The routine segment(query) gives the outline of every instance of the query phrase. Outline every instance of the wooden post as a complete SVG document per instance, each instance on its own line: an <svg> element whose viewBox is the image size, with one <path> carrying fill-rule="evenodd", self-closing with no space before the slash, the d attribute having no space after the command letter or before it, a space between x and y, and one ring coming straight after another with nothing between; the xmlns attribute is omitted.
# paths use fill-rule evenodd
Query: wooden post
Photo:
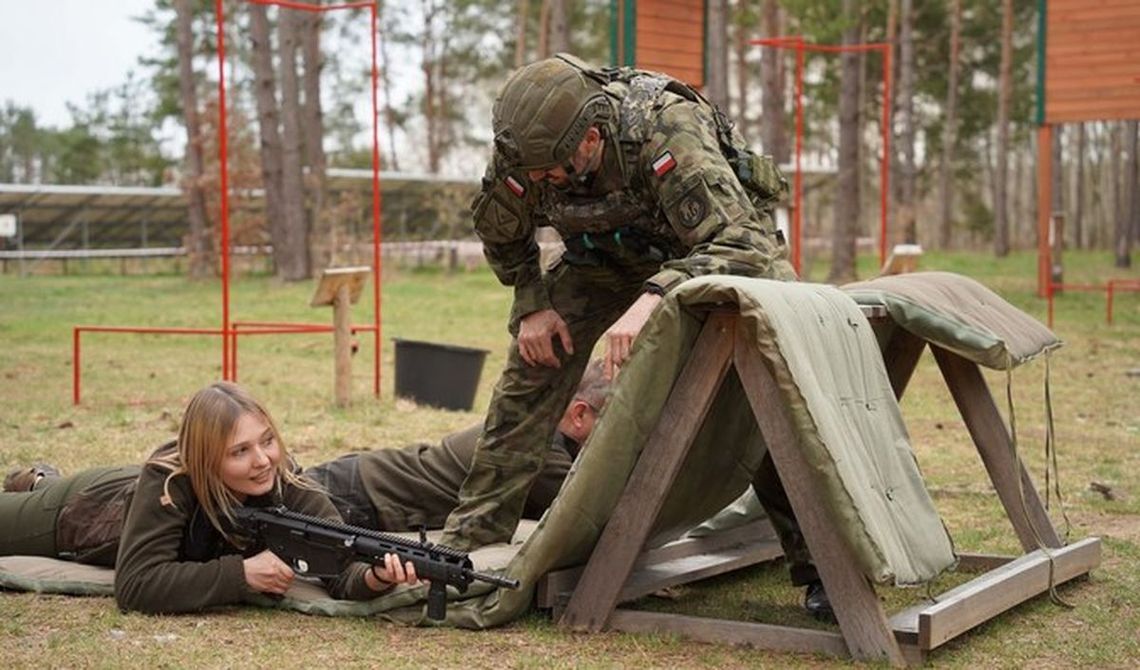
<svg viewBox="0 0 1140 670"><path fill-rule="evenodd" d="M324 271L310 304L314 307L331 305L333 309L334 326L334 395L337 406L344 407L350 403L351 389L351 320L350 315L351 305L356 303L359 299L365 279L372 270L368 267L329 268Z"/></svg>
<svg viewBox="0 0 1140 670"><path fill-rule="evenodd" d="M977 364L938 346L930 345L937 363L1016 533L1025 551L1033 551L1041 546L1057 548L1063 545L1041 501L1037 490L1028 472L1016 456L1009 432L997 408Z"/></svg>
<svg viewBox="0 0 1140 670"><path fill-rule="evenodd" d="M850 654L859 660L884 662L894 667L906 666L906 662L873 587L857 568L854 555L844 542L824 506L819 504L818 493L811 489L812 469L800 450L790 411L779 391L778 385L754 342L745 338L743 329L738 328L734 362L748 398L811 555L828 595Z"/></svg>
<svg viewBox="0 0 1140 670"><path fill-rule="evenodd" d="M350 287L346 284L341 284L338 288L333 304L334 321L335 383L335 401L338 406L345 407L350 403L351 387L351 355L350 311L351 307L350 296Z"/></svg>

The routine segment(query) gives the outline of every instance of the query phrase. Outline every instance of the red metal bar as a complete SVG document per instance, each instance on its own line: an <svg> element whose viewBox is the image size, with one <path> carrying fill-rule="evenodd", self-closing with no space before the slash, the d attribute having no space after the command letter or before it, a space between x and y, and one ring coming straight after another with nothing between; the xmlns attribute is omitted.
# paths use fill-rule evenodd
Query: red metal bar
<svg viewBox="0 0 1140 670"><path fill-rule="evenodd" d="M1114 284L1112 280L1108 280L1106 287L1106 322L1109 326L1112 324L1113 310L1113 306Z"/></svg>
<svg viewBox="0 0 1140 670"><path fill-rule="evenodd" d="M231 323L230 308L231 263L228 146L225 63L225 14L222 0L215 0L218 59L218 111L221 227L220 240L222 263L222 323L220 329L109 326L76 326L73 332L73 403L79 404L81 387L80 354L81 331L165 334L209 334L222 336L222 379L237 381L237 335L242 334L281 334L332 331L329 325L316 330L307 325L291 325L285 329L238 332L236 323ZM353 331L376 331L375 391L379 396L380 354L380 232L381 228L379 178L378 103L377 9L375 2L364 2L318 5L277 0L245 0L254 4L269 5L311 12L323 12L342 9L369 9L371 14L373 138L373 190L374 262L375 271L374 284L375 302L374 325L353 327Z"/></svg>
<svg viewBox="0 0 1140 670"><path fill-rule="evenodd" d="M73 404L77 406L80 402L80 329L77 327L73 329Z"/></svg>
<svg viewBox="0 0 1140 670"><path fill-rule="evenodd" d="M883 53L883 109L882 113L883 143L881 158L879 260L880 267L885 264L887 254L889 195L889 167L891 108L890 102L891 86L891 45L887 43L871 43L847 45L821 45L806 43L802 36L780 36L780 37L749 40L749 44L783 49L792 48L796 49L796 86L795 90L796 130L795 165L792 226L791 234L793 245L791 256L793 266L798 274L801 268L802 228L802 173L801 160L804 130L803 113L803 76L805 51L825 53L860 52L878 50Z"/></svg>
<svg viewBox="0 0 1140 670"><path fill-rule="evenodd" d="M222 375L224 380L232 380L230 343L227 336L230 329L230 232L228 178L228 137L226 108L224 14L223 0L215 0L218 59L218 85L219 107L218 115L219 137L221 232L220 244L222 257L222 335L223 356Z"/></svg>
<svg viewBox="0 0 1140 670"><path fill-rule="evenodd" d="M223 335L224 331L213 329L170 327L142 327L120 326L85 326L81 325L73 327L73 404L80 405L81 389L81 378L80 339L82 331L110 333L161 334L198 335Z"/></svg>
<svg viewBox="0 0 1140 670"><path fill-rule="evenodd" d="M380 168L380 158L378 132L378 78L379 74L378 61L378 18L375 4L370 4L371 45L372 59L371 75L373 147L372 157L373 179L373 228L374 236L373 251L374 325L375 329L374 342L374 396L380 398L381 343L381 286L382 260L380 248L382 238L381 197L379 176Z"/></svg>
<svg viewBox="0 0 1140 670"><path fill-rule="evenodd" d="M1051 201L1052 177L1051 153L1052 139L1052 125L1043 125L1038 128L1037 137L1037 165L1038 251L1038 296L1046 297L1050 304L1050 316L1052 312L1051 303L1053 299L1051 265L1050 213L1052 209Z"/></svg>
<svg viewBox="0 0 1140 670"><path fill-rule="evenodd" d="M374 8L374 2L363 2L339 4L321 5L316 5L304 3L291 2L283 0L246 0L251 4L274 6L316 13L342 9L357 9Z"/></svg>

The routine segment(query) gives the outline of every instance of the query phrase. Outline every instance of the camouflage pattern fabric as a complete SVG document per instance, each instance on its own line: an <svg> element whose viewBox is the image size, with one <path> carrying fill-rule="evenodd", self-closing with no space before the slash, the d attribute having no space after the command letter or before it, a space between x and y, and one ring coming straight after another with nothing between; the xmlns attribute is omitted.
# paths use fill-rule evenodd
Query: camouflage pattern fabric
<svg viewBox="0 0 1140 670"><path fill-rule="evenodd" d="M460 503L445 525L444 543L464 549L510 540L529 489L542 464L546 446L600 335L649 287L666 293L689 278L717 273L791 280L796 278L767 210L757 208L722 151L714 108L702 99L675 94L661 74L630 71L603 87L618 112L615 127L605 126L603 162L595 174L576 176L569 188L530 182L524 173L508 170L508 161L496 154L486 170L482 190L472 205L475 229L483 242L486 257L500 281L516 290L509 328L515 336L521 318L535 311L554 308L569 326L575 353L568 356L554 340L562 367L527 366L512 342L506 367L496 387L471 470L460 492ZM559 265L545 275L540 270L534 230L549 225L559 232L568 248Z"/></svg>

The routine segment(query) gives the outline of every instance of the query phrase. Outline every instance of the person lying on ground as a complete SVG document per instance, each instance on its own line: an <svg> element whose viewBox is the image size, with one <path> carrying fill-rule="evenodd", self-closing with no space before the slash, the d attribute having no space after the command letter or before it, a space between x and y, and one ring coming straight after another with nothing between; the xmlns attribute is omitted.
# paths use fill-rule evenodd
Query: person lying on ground
<svg viewBox="0 0 1140 670"><path fill-rule="evenodd" d="M236 506L284 506L296 512L340 522L341 516L325 494L293 472L288 452L267 410L242 387L221 381L196 392L186 408L177 440L160 447L142 466L89 469L69 477L54 477L49 468L32 468L10 474L0 495L0 555L37 555L115 567L114 592L119 608L150 613L180 613L245 602L255 593L284 594L295 578L292 568L267 549L237 533L232 514ZM412 563L403 564L390 553L381 564L352 563L335 578L323 580L332 598L368 600L401 583L418 583ZM8 488L25 488L23 492L8 492Z"/></svg>
<svg viewBox="0 0 1140 670"><path fill-rule="evenodd" d="M304 474L325 489L346 523L389 532L442 528L447 516L458 503L459 490L470 468L482 422L445 437L438 444L420 443L397 449L382 449L350 454L304 470ZM527 496L523 512L523 518L537 519L549 508L560 489L580 448L592 432L595 421L606 401L611 383L604 377L602 361L596 358L587 368L570 402L564 410L545 454L545 461Z"/></svg>

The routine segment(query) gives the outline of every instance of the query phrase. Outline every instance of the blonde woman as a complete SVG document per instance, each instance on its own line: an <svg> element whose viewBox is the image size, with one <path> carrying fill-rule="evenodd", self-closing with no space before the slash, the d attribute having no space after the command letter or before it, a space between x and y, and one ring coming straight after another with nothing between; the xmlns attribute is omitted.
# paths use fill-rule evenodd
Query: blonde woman
<svg viewBox="0 0 1140 670"><path fill-rule="evenodd" d="M108 548L116 546L114 595L121 609L153 613L193 612L214 606L242 603L253 593L283 594L295 578L290 567L267 549L249 543L235 533L231 511L237 506L284 505L295 512L336 520L341 518L327 497L293 473L287 451L269 414L258 401L236 384L221 382L206 387L193 396L184 414L178 440L159 448L141 468L96 469L66 478L45 478L33 483L27 493L0 493L0 554L30 553L107 564ZM397 584L417 582L412 564L402 565L395 555L387 555L382 565L353 564L325 584L333 598L369 599Z"/></svg>

